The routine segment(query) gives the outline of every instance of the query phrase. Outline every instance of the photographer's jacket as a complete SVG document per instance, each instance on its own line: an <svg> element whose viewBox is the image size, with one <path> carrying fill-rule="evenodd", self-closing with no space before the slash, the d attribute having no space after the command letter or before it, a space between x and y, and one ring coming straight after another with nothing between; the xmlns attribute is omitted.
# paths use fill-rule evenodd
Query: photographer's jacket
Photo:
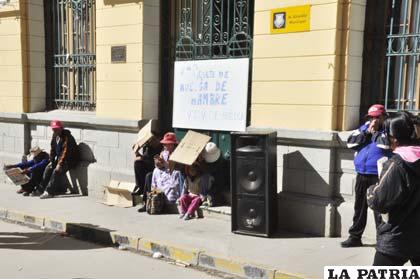
<svg viewBox="0 0 420 279"><path fill-rule="evenodd" d="M354 161L355 169L357 173L361 174L365 174L378 175L377 162L380 158L384 157L388 157L392 154L389 149L389 143L387 137L383 131L378 131L373 134L367 132L370 122L366 122L366 123L356 130L352 132L347 141L347 147L357 151Z"/></svg>
<svg viewBox="0 0 420 279"><path fill-rule="evenodd" d="M383 221L377 229L377 250L383 253L397 256L406 257L420 256L420 243L419 239L420 235L420 147L416 146L411 146L407 147L399 147L394 151L395 155L385 163L382 172L379 183L370 187L368 190L367 198L369 207L383 214Z"/></svg>
<svg viewBox="0 0 420 279"><path fill-rule="evenodd" d="M50 161L59 165L62 166L66 164L69 168L75 167L78 162L79 157L77 144L74 138L69 130L63 129L61 135L53 137L51 141Z"/></svg>

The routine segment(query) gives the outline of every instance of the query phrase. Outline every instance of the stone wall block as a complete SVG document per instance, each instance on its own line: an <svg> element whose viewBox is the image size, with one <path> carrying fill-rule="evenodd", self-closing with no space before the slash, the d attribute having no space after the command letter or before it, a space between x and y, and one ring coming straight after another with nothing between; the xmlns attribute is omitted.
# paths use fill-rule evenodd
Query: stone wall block
<svg viewBox="0 0 420 279"><path fill-rule="evenodd" d="M278 169L278 176L281 172L283 177L283 182L282 189L283 191L299 193L304 193L305 191L305 171L303 170L295 169L291 169L283 167Z"/></svg>
<svg viewBox="0 0 420 279"><path fill-rule="evenodd" d="M14 152L15 148L15 138L10 136L4 136L3 139L3 147L6 152Z"/></svg>
<svg viewBox="0 0 420 279"><path fill-rule="evenodd" d="M97 165L92 166L92 164L89 168L88 179L88 190L89 196L90 196L96 199L103 199L104 187L104 186L109 185L109 184L111 177L111 170L108 168L99 168L95 166Z"/></svg>
<svg viewBox="0 0 420 279"><path fill-rule="evenodd" d="M46 138L49 139L51 139L53 134L53 132L51 128L47 127L46 128L47 134Z"/></svg>
<svg viewBox="0 0 420 279"><path fill-rule="evenodd" d="M0 126L0 135L5 136L10 136L10 124L8 123L1 123Z"/></svg>
<svg viewBox="0 0 420 279"><path fill-rule="evenodd" d="M98 146L95 146L93 150L94 151L94 155L99 165L108 166L110 163L110 152L109 148L102 147Z"/></svg>
<svg viewBox="0 0 420 279"><path fill-rule="evenodd" d="M283 145L278 145L277 148L277 166L283 166L285 161L287 157L286 156L289 152L289 146Z"/></svg>
<svg viewBox="0 0 420 279"><path fill-rule="evenodd" d="M326 148L317 148L301 147L289 146L289 153L285 156L286 160L286 167L296 169L314 170L318 171L329 172L331 167L331 150Z"/></svg>
<svg viewBox="0 0 420 279"><path fill-rule="evenodd" d="M51 140L38 140L38 146L42 149L46 151L48 153L50 153L51 145Z"/></svg>
<svg viewBox="0 0 420 279"><path fill-rule="evenodd" d="M311 195L326 197L332 196L334 187L334 174L327 172L305 171L305 193Z"/></svg>
<svg viewBox="0 0 420 279"><path fill-rule="evenodd" d="M32 138L35 138L46 139L47 133L47 127L42 125L31 125L30 130L31 130L31 134Z"/></svg>
<svg viewBox="0 0 420 279"><path fill-rule="evenodd" d="M81 133L82 135L82 130L77 128L67 128L71 133L73 137L74 137L77 142L80 142L82 138Z"/></svg>
<svg viewBox="0 0 420 279"><path fill-rule="evenodd" d="M337 156L337 167L336 167L338 172L353 173L354 173L354 164L353 162L355 153L353 150L349 149L338 149Z"/></svg>
<svg viewBox="0 0 420 279"><path fill-rule="evenodd" d="M118 169L125 168L127 164L127 161L126 150L124 149L111 148L109 149L110 155L110 166L115 169Z"/></svg>
<svg viewBox="0 0 420 279"><path fill-rule="evenodd" d="M279 193L283 191L283 167L277 167L277 193Z"/></svg>
<svg viewBox="0 0 420 279"><path fill-rule="evenodd" d="M351 196L354 194L354 188L356 177L356 173L348 174L350 173L343 173L339 176L338 180L338 184L337 186L339 189L340 194Z"/></svg>
<svg viewBox="0 0 420 279"><path fill-rule="evenodd" d="M82 140L85 141L97 143L95 144L102 147L118 147L119 144L118 133L114 132L107 131L87 130L83 130L83 135Z"/></svg>
<svg viewBox="0 0 420 279"><path fill-rule="evenodd" d="M25 154L25 152L24 139L22 138L15 138L14 151L15 152L19 154Z"/></svg>
<svg viewBox="0 0 420 279"><path fill-rule="evenodd" d="M24 136L24 130L25 128L23 124L11 124L9 134L10 132L9 136L12 136L18 138L23 138Z"/></svg>
<svg viewBox="0 0 420 279"><path fill-rule="evenodd" d="M113 170L111 174L111 180L115 180L129 182L135 183L135 179L133 170L132 172L127 171L125 172L121 172L115 171Z"/></svg>
<svg viewBox="0 0 420 279"><path fill-rule="evenodd" d="M130 148L131 150L131 146L136 142L137 137L137 133L118 133L119 141L119 146L122 148Z"/></svg>

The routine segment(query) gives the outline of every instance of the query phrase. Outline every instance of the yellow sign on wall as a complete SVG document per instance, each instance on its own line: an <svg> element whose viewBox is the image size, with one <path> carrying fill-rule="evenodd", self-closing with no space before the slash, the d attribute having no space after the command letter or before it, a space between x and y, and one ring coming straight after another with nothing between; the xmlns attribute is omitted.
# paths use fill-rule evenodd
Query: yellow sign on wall
<svg viewBox="0 0 420 279"><path fill-rule="evenodd" d="M275 34L310 31L310 5L304 5L302 6L298 6L281 8L277 9L271 11L270 25L271 33Z"/></svg>

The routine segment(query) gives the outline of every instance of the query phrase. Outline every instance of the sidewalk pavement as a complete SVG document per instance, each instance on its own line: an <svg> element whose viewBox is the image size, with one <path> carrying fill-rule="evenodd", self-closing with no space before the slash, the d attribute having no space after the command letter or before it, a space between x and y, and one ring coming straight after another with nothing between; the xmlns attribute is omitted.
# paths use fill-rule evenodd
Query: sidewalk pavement
<svg viewBox="0 0 420 279"><path fill-rule="evenodd" d="M160 252L169 258L250 278L323 278L323 266L359 266L372 264L374 253L373 240L364 240L365 247L344 249L340 247L341 238L313 237L301 234L282 232L275 238L270 239L233 234L230 230L230 221L222 218L212 217L187 221L180 220L177 215L151 215L137 212L137 208L124 208L110 207L88 197L74 196L65 196L42 200L37 197L25 197L15 193L16 187L8 184L0 184L0 217L10 220L61 231L65 230L72 235L89 240L106 244L123 244L132 249L147 252Z"/></svg>

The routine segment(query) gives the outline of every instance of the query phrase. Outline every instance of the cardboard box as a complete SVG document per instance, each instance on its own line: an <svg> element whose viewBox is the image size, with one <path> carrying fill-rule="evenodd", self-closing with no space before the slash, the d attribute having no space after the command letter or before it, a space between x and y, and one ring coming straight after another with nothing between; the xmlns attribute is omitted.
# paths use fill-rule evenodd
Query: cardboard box
<svg viewBox="0 0 420 279"><path fill-rule="evenodd" d="M128 182L123 182L112 180L108 186L105 186L105 194L103 204L110 206L115 206L122 207L126 208L136 206L140 201L141 196L135 195L131 195L134 190L136 184Z"/></svg>
<svg viewBox="0 0 420 279"><path fill-rule="evenodd" d="M151 119L138 133L136 142L133 146L133 151L136 152L146 144L153 136L153 122Z"/></svg>
<svg viewBox="0 0 420 279"><path fill-rule="evenodd" d="M170 161L176 162L187 165L192 165L196 160L208 142L210 141L211 137L203 134L192 131L188 131L175 150L170 157Z"/></svg>

